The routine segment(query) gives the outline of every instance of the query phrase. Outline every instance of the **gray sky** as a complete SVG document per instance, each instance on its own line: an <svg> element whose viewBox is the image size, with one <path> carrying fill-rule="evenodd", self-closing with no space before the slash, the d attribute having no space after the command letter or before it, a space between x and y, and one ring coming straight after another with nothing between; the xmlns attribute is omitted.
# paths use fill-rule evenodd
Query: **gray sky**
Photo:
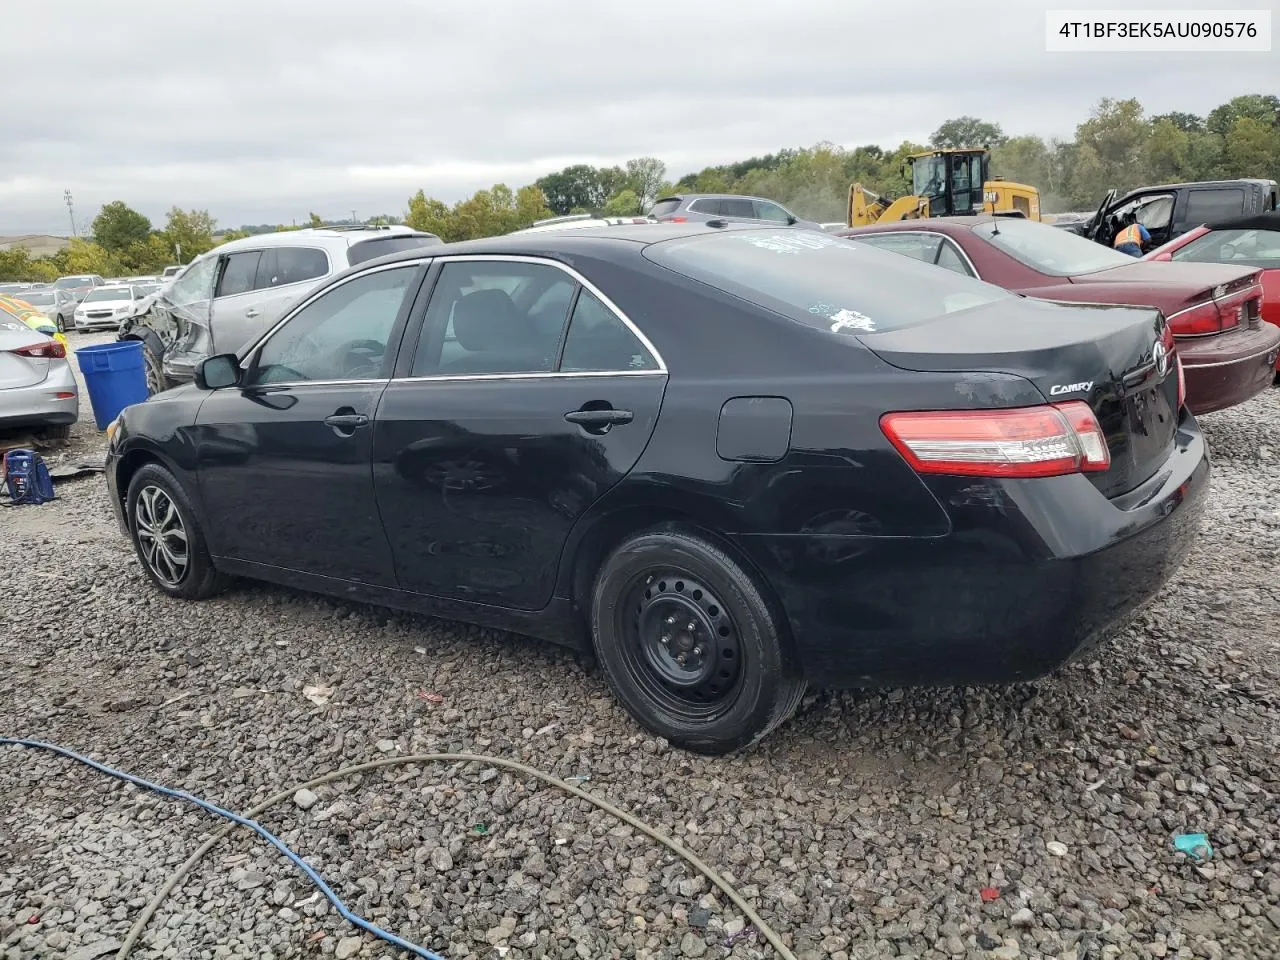
<svg viewBox="0 0 1280 960"><path fill-rule="evenodd" d="M925 0L907 6L849 0L495 0L43 0L22 5L22 18L6 46L7 87L0 140L0 234L69 231L63 189L73 191L78 225L86 225L104 202L121 198L160 224L171 205L208 209L223 227L304 219L311 209L328 218L402 212L417 188L450 202L498 181L517 187L572 162L613 163L644 154L662 158L671 174L827 139L847 146L922 141L945 119L967 114L1001 123L1006 132L1069 137L1100 96L1137 97L1151 113L1181 110L1202 114L1235 95L1276 89L1279 54L1046 54L1045 10L1105 4ZM1165 0L1160 8L1198 6Z"/></svg>

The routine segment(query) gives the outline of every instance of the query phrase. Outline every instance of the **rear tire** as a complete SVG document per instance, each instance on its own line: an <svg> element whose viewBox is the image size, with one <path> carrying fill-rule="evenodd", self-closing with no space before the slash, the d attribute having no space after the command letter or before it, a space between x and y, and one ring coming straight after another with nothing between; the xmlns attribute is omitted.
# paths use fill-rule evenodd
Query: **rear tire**
<svg viewBox="0 0 1280 960"><path fill-rule="evenodd" d="M158 588L171 597L189 600L202 600L217 594L229 584L231 579L214 568L203 532L190 501L172 473L161 464L151 463L141 467L131 480L126 498L126 513L131 540L143 569Z"/></svg>
<svg viewBox="0 0 1280 960"><path fill-rule="evenodd" d="M154 395L169 388L169 384L166 376L163 371L162 362L147 345L144 340L143 345L144 367L148 391L149 395Z"/></svg>
<svg viewBox="0 0 1280 960"><path fill-rule="evenodd" d="M724 755L755 744L792 715L806 688L784 651L783 626L748 573L720 548L698 537L673 530L635 535L616 548L601 567L592 595L591 625L598 659L616 697L644 727L682 748L701 754Z"/></svg>
<svg viewBox="0 0 1280 960"><path fill-rule="evenodd" d="M44 439L49 440L66 440L70 438L72 426L71 424L56 424L43 427L39 432L40 436Z"/></svg>

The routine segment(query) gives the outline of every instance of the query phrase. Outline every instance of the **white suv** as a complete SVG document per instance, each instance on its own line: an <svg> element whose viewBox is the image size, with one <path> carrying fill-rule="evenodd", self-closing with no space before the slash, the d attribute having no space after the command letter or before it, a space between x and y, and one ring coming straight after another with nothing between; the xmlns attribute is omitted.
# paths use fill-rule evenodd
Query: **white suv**
<svg viewBox="0 0 1280 960"><path fill-rule="evenodd" d="M230 241L190 262L177 279L159 292L144 313L131 317L119 339L141 339L146 347L148 382L152 393L193 379L196 366L208 355L237 352L279 320L289 308L321 282L357 264L408 248L442 243L438 236L402 226L327 227L263 234Z"/></svg>

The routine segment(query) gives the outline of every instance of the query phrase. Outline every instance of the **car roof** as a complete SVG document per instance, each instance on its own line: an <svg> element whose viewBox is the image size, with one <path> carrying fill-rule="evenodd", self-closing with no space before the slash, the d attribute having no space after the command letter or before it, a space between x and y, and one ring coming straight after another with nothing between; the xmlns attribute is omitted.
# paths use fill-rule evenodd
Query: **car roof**
<svg viewBox="0 0 1280 960"><path fill-rule="evenodd" d="M370 239L413 235L436 236L425 231L419 231L405 225L392 225L381 227L366 226L350 228L337 227L305 228L258 234L226 242L209 252L232 252L242 249L252 249L270 246L286 246L313 241L319 241L318 245L331 245L336 242L348 246Z"/></svg>
<svg viewBox="0 0 1280 960"><path fill-rule="evenodd" d="M1229 230L1240 229L1275 230L1280 231L1280 210L1242 216L1212 223L1205 225L1211 230Z"/></svg>
<svg viewBox="0 0 1280 960"><path fill-rule="evenodd" d="M951 216L904 220L873 224L836 231L839 235L855 236L862 233L931 229L937 232L954 233L962 233L978 225L994 222L1022 221L1033 222L1021 217L979 215L977 216Z"/></svg>

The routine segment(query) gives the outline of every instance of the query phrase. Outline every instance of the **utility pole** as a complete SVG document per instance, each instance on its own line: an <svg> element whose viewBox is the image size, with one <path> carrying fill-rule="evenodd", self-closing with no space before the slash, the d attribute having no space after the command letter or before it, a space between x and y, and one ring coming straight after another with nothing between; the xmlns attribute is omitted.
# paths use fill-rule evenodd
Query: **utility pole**
<svg viewBox="0 0 1280 960"><path fill-rule="evenodd" d="M353 226L356 224L356 212L353 208L351 211L351 222Z"/></svg>
<svg viewBox="0 0 1280 960"><path fill-rule="evenodd" d="M72 237L78 237L74 215L73 197L70 189L64 190L64 200L68 209L70 221Z"/></svg>

